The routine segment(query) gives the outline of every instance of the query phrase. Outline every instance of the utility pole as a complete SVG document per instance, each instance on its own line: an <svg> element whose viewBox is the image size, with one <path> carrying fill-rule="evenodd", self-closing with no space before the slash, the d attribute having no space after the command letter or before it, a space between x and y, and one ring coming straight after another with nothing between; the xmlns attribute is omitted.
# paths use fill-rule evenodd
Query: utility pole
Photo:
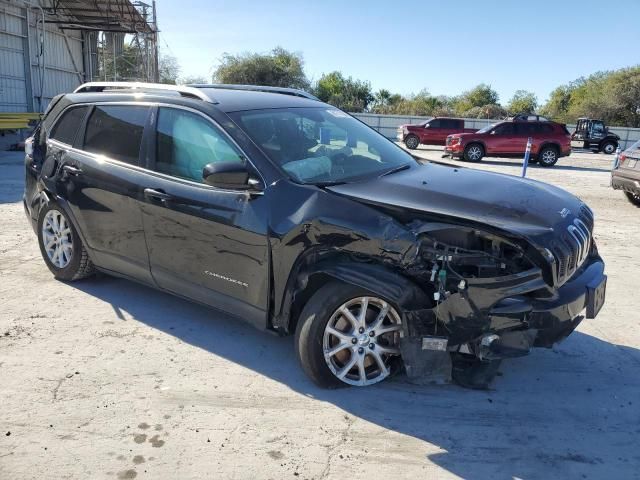
<svg viewBox="0 0 640 480"><path fill-rule="evenodd" d="M153 44L154 66L154 81L159 83L159 70L158 47L158 28L156 6L156 2L157 1L153 0L152 4L153 20L153 27L154 31L153 36L154 41Z"/></svg>

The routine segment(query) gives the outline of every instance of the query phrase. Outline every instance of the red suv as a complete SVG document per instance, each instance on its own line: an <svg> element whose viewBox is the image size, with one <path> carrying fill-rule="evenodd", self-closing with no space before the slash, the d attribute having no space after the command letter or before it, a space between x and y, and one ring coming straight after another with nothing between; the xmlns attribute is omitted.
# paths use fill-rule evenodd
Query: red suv
<svg viewBox="0 0 640 480"><path fill-rule="evenodd" d="M406 124L398 126L397 139L405 144L408 149L416 149L420 144L441 145L445 145L446 140L449 135L458 133L475 132L477 129L468 129L464 128L464 119L437 117L419 124Z"/></svg>
<svg viewBox="0 0 640 480"><path fill-rule="evenodd" d="M545 167L553 166L560 157L567 156L571 154L571 136L565 125L549 121L504 121L486 127L474 133L466 133L449 135L446 140L445 153L454 157L463 157L466 161L479 162L484 156L503 157L522 157L525 152L528 138L532 137L531 161Z"/></svg>

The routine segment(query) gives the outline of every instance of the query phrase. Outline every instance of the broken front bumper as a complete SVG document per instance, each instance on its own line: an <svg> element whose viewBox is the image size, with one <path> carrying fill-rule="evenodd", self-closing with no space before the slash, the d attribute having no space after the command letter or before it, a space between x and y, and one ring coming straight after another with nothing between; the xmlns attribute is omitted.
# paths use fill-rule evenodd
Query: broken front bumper
<svg viewBox="0 0 640 480"><path fill-rule="evenodd" d="M583 319L585 310L587 318L594 318L603 304L607 278L604 272L604 263L600 257L592 256L570 280L557 289L549 289L542 279L541 270L535 269L507 277L469 280L468 289L450 296L435 308L405 312L408 327L400 343L403 361L408 377L420 383L447 383L451 378L452 369L458 383L476 388L485 388L497 370L496 360L526 355L534 347L549 347L567 337Z"/></svg>

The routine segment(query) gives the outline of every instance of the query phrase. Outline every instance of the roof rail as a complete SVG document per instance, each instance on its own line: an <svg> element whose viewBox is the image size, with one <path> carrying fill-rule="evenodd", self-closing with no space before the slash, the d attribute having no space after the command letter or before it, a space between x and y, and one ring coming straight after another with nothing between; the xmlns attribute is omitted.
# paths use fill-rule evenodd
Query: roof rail
<svg viewBox="0 0 640 480"><path fill-rule="evenodd" d="M183 96L195 98L211 103L218 103L199 89L190 86L137 82L89 82L81 85L74 90L74 93L97 92L102 92L106 90L117 90L121 89L128 90L136 90L148 92L161 91L166 91L175 92Z"/></svg>
<svg viewBox="0 0 640 480"><path fill-rule="evenodd" d="M299 89L282 87L252 85L230 84L189 84L188 87L201 88L226 89L235 90L242 90L264 92L275 93L301 97L313 100L320 101L317 97L303 90Z"/></svg>

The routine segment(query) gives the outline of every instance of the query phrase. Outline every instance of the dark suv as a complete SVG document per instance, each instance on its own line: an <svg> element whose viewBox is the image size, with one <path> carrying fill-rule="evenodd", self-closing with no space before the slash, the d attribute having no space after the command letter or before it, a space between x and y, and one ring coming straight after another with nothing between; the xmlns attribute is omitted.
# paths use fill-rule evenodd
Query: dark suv
<svg viewBox="0 0 640 480"><path fill-rule="evenodd" d="M383 380L401 366L411 378L427 378L436 371L469 386L485 386L500 359L527 354L534 345L548 347L573 331L585 314L593 319L603 304L606 276L592 236L594 214L578 198L556 187L531 180L433 164L422 165L401 148L351 116L303 92L259 87L180 87L149 84L92 83L81 86L74 93L56 97L27 147L24 206L38 238L44 261L56 278L73 282L98 271L123 277L223 310L262 329L295 335L295 348L305 372L321 386L368 385Z"/></svg>

